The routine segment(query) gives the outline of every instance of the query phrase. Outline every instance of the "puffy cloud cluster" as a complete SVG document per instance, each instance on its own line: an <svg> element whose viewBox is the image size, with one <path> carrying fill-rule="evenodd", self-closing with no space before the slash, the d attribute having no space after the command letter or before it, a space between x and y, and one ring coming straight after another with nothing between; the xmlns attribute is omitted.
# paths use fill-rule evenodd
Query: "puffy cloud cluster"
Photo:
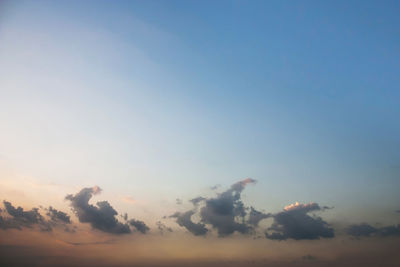
<svg viewBox="0 0 400 267"><path fill-rule="evenodd" d="M276 240L282 240L291 239L300 240L307 239L309 240L323 238L334 238L334 230L322 218L315 215L309 215L310 212L323 210L327 207L321 208L317 203L303 204L296 203L285 207L283 211L273 215L274 221L271 227L268 228L265 234L266 238Z"/></svg>
<svg viewBox="0 0 400 267"><path fill-rule="evenodd" d="M118 214L116 210L106 201L97 202L96 205L89 204L89 200L95 195L100 193L101 189L97 186L90 188L84 188L75 195L70 194L64 198L70 202L71 208L81 223L89 223L94 229L113 234L120 234L131 233L130 225L143 234L147 233L150 229L143 221L132 219L128 221L128 215L124 213L123 217L126 223L119 222L116 218ZM41 215L38 208L34 208L30 210L25 210L21 207L14 207L9 201L3 201L4 209L0 209L0 212L7 216L0 216L0 229L22 229L23 227L30 228L37 226L42 231L52 231L54 227L63 226L65 231L72 233L76 231L76 225L69 226L72 224L70 216L65 212L57 210L51 206L44 208L45 212L45 216Z"/></svg>
<svg viewBox="0 0 400 267"><path fill-rule="evenodd" d="M194 223L191 219L192 215L195 214L195 210L190 210L182 213L178 212L177 212L169 217L173 218L177 218L176 219L177 224L181 226L186 228L188 231L197 236L205 235L208 231L208 230L203 223Z"/></svg>
<svg viewBox="0 0 400 267"><path fill-rule="evenodd" d="M122 223L117 220L116 217L118 214L116 210L106 201L101 201L96 203L96 205L89 204L89 200L93 197L92 196L101 192L101 189L97 186L90 188L83 188L81 191L74 195L71 194L66 196L66 200L70 200L72 209L78 218L81 223L89 223L95 229L105 232L113 234L123 234L132 233L128 223ZM131 220L130 224L140 231L140 232L145 233L148 231L148 227L144 223L140 221Z"/></svg>
<svg viewBox="0 0 400 267"><path fill-rule="evenodd" d="M220 237L228 236L236 232L243 234L253 234L261 221L269 218L273 219L273 224L266 230L265 237L269 239L278 240L294 239L296 240L309 239L330 238L334 237L334 230L320 217L308 213L330 209L327 207L320 207L317 203L301 204L297 202L293 204L286 206L283 211L275 214L261 212L252 207L246 207L241 199L241 194L247 184L253 184L257 181L248 178L232 185L229 189L210 198L198 197L191 200L194 208L185 212L177 212L169 217L176 219L177 224L185 228L193 234L199 236L206 235L210 229L215 229ZM197 224L191 220L194 214L198 214L200 220Z"/></svg>
<svg viewBox="0 0 400 267"><path fill-rule="evenodd" d="M331 208L324 206L320 206L316 203L301 204L297 202L284 207L282 211L273 214L259 211L252 207L246 207L242 200L242 193L248 184L256 183L254 179L248 178L234 184L225 191L212 197L199 196L188 201L193 205L192 209L177 212L167 217L174 219L177 224L196 236L205 236L214 229L221 238L235 233L260 235L259 230L265 231L265 237L272 240L313 240L323 238L331 238L335 236L334 230L326 221L314 214ZM75 194L66 195L65 199L69 201L73 212L81 223L88 223L94 229L113 234L128 234L134 230L144 234L148 233L150 229L145 222L135 219L128 219L127 213L120 215L122 222L117 219L118 212L106 201L100 201L95 204L88 203L93 196L100 193L101 189L96 186L91 188L84 188ZM21 207L14 207L9 201L3 201L4 208L0 209L0 229L21 229L25 227L30 228L36 227L42 231L52 231L54 227L63 226L66 232L74 232L76 228L73 224L69 215L50 206L43 209L47 212L42 216L37 207L30 210L25 210ZM382 227L373 226L365 223L350 225L346 230L346 234L357 238L375 236L383 237L392 236L400 236L400 225L394 225ZM159 220L156 225L161 234L174 231ZM271 226L264 230L260 230L260 222L266 219L272 220ZM184 202L180 199L175 199L178 206Z"/></svg>
<svg viewBox="0 0 400 267"><path fill-rule="evenodd" d="M212 226L213 228L217 230L219 236L226 236L234 233L235 231L244 234L249 232L253 228L245 222L245 217L247 213L243 203L241 200L241 194L247 184L248 184L257 182L249 177L232 185L230 189L220 194L216 197L205 200L205 206L201 208L200 213L201 221Z"/></svg>
<svg viewBox="0 0 400 267"><path fill-rule="evenodd" d="M245 207L241 199L241 194L247 185L256 182L254 179L248 178L234 184L227 190L219 194L215 197L211 198L198 197L191 200L194 207L193 209L185 212L177 212L169 217L175 218L178 225L184 227L193 234L199 236L206 235L210 230L205 226L209 226L217 231L219 236L227 236L237 232L244 234L250 233L258 225L259 221L270 216L251 208L250 214L248 211L249 208ZM200 222L196 223L192 221L192 216L197 213L200 218ZM205 203L200 207L200 203Z"/></svg>
<svg viewBox="0 0 400 267"><path fill-rule="evenodd" d="M14 207L11 202L3 201L5 209L4 211L8 213L9 216L5 217L0 216L0 228L5 229L12 229L12 228L21 230L24 227L30 228L34 226L38 226L41 231L52 231L52 226L39 212L39 208L34 208L30 210L26 211L21 207Z"/></svg>

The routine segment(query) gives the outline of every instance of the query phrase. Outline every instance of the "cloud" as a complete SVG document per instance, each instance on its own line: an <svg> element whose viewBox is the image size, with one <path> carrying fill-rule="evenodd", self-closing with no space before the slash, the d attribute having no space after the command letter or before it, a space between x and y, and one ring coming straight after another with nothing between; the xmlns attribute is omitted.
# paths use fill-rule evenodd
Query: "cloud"
<svg viewBox="0 0 400 267"><path fill-rule="evenodd" d="M318 204L314 203L302 204L298 202L293 203L295 204L291 204L284 207L284 210L287 211L295 210L299 209L305 211L319 210L320 208Z"/></svg>
<svg viewBox="0 0 400 267"><path fill-rule="evenodd" d="M286 206L283 211L273 215L274 221L271 227L266 230L270 231L265 233L266 238L276 240L283 240L290 239L301 240L306 239L310 240L322 238L334 238L334 230L320 217L307 215L310 211L318 211L326 209L326 207L321 208L317 203L301 204L297 203Z"/></svg>
<svg viewBox="0 0 400 267"><path fill-rule="evenodd" d="M216 190L222 185L218 184L217 185L211 186L210 189L212 190Z"/></svg>
<svg viewBox="0 0 400 267"><path fill-rule="evenodd" d="M4 230L9 229L21 229L21 225L20 224L15 222L13 219L7 218L0 216L0 228Z"/></svg>
<svg viewBox="0 0 400 267"><path fill-rule="evenodd" d="M191 203L196 206L202 201L206 200L206 198L202 197L197 197L195 198L190 200Z"/></svg>
<svg viewBox="0 0 400 267"><path fill-rule="evenodd" d="M131 219L129 222L130 225L135 227L138 231L144 234L146 234L150 229L143 221L135 220L136 219Z"/></svg>
<svg viewBox="0 0 400 267"><path fill-rule="evenodd" d="M242 201L241 200L241 193L247 184L253 183L257 182L253 179L247 178L232 185L231 188L214 198L207 199L205 202L205 206L201 208L200 213L201 221L206 224L209 224L216 229L220 237L226 236L235 233L233 232L248 233L253 229L245 222L246 210Z"/></svg>
<svg viewBox="0 0 400 267"><path fill-rule="evenodd" d="M200 196L190 200L194 206L194 208L185 212L177 212L170 216L170 218L176 218L176 222L181 226L184 227L193 234L199 236L206 235L209 230L205 225L209 225L213 228L216 229L220 237L226 236L237 232L245 234L251 232L253 229L252 225L248 224L245 217L247 216L246 208L241 200L241 193L248 184L257 182L254 179L248 178L234 184L226 191L213 198L205 198ZM192 216L197 213L198 212L200 218L200 222L196 223L192 221ZM255 218L253 215L252 220L255 224ZM201 208L198 206L204 202Z"/></svg>
<svg viewBox="0 0 400 267"><path fill-rule="evenodd" d="M256 210L252 207L251 206L249 214L248 223L255 227L257 227L260 221L264 219L272 217L272 216L270 213L266 214L262 212Z"/></svg>
<svg viewBox="0 0 400 267"><path fill-rule="evenodd" d="M375 227L370 225L366 223L362 223L360 224L355 224L351 225L346 229L346 233L351 236L358 237L383 236L382 237L396 236L400 236L400 224L396 225L381 227Z"/></svg>
<svg viewBox="0 0 400 267"><path fill-rule="evenodd" d="M24 211L22 207L19 207L15 208L11 203L7 201L3 201L3 203L8 214L10 215L16 219L21 221L28 225L34 224L39 222L39 221L43 219L38 210L38 208L33 208L32 210L28 211Z"/></svg>
<svg viewBox="0 0 400 267"><path fill-rule="evenodd" d="M176 204L179 205L181 205L183 203L181 199L177 198L176 200Z"/></svg>
<svg viewBox="0 0 400 267"><path fill-rule="evenodd" d="M362 223L357 225L355 224L350 226L346 229L346 233L352 236L357 237L365 236L369 236L378 232L378 229L366 223Z"/></svg>
<svg viewBox="0 0 400 267"><path fill-rule="evenodd" d="M194 206L191 210L184 212L176 212L168 218L175 218L178 225L184 227L190 232L195 235L206 235L210 229L215 229L220 237L228 236L236 232L243 234L256 234L256 229L261 221L268 218L273 218L273 224L267 230L265 234L266 239L281 240L291 239L300 240L305 239L334 238L334 229L320 217L309 213L315 211L323 211L332 208L325 206L320 207L317 203L302 204L297 202L284 207L283 211L275 214L261 212L252 207L246 207L242 201L241 194L247 185L256 183L255 179L247 178L232 185L229 189L210 198L198 197L190 200ZM196 223L191 220L194 214L199 216L200 222ZM394 231L392 228L387 231Z"/></svg>
<svg viewBox="0 0 400 267"><path fill-rule="evenodd" d="M47 211L46 215L50 217L52 221L60 221L64 223L69 224L71 223L70 216L65 213L61 211L59 211L55 209L50 206L47 210Z"/></svg>
<svg viewBox="0 0 400 267"><path fill-rule="evenodd" d="M128 224L124 224L120 222L116 219L117 211L106 201L101 201L96 203L96 206L88 203L92 196L101 192L101 189L96 186L92 188L83 188L81 191L74 195L71 194L66 196L65 199L70 201L72 209L78 218L80 222L85 223L90 223L93 228L105 232L115 234L123 234L130 233L131 231Z"/></svg>
<svg viewBox="0 0 400 267"><path fill-rule="evenodd" d="M382 236L400 236L400 224L396 225L383 227L379 229L379 234Z"/></svg>
<svg viewBox="0 0 400 267"><path fill-rule="evenodd" d="M37 225L41 231L52 231L52 228L49 222L45 220L39 212L39 208L34 208L28 211L24 211L22 207L15 208L11 203L7 201L2 201L5 207L5 211L12 217L0 217L0 228L5 229L22 229L22 227L26 227L30 228Z"/></svg>
<svg viewBox="0 0 400 267"><path fill-rule="evenodd" d="M191 218L194 213L195 215L195 210L190 210L188 211L183 213L179 212L177 212L169 217L174 218L176 218L176 222L181 226L186 228L186 229L192 233L197 236L201 236L207 234L208 230L203 223L196 223L192 222Z"/></svg>
<svg viewBox="0 0 400 267"><path fill-rule="evenodd" d="M256 183L257 181L251 178L247 178L243 180L236 183L231 186L231 190L238 192L239 192L243 191L245 187L247 184Z"/></svg>
<svg viewBox="0 0 400 267"><path fill-rule="evenodd" d="M159 231L162 236L166 231L169 232L173 232L173 230L169 227L168 227L160 221L157 221L156 224Z"/></svg>

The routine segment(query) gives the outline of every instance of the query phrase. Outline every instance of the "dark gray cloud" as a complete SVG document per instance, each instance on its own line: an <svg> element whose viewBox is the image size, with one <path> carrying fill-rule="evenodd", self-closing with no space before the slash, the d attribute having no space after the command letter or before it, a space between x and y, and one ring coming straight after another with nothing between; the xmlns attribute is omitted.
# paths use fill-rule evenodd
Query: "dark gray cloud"
<svg viewBox="0 0 400 267"><path fill-rule="evenodd" d="M266 230L265 237L269 239L280 240L293 239L298 240L307 239L334 238L334 230L321 218L310 212L319 211L323 211L332 208L325 206L320 207L317 203L303 204L295 203L284 208L284 211L274 214L261 212L252 207L246 207L242 201L241 194L247 184L257 182L249 177L232 185L229 189L210 198L198 197L194 199L190 200L195 208L185 212L178 212L168 217L175 218L177 223L195 235L204 235L211 229L215 229L220 237L228 236L236 232L243 234L257 234L256 229L261 221L269 218L273 218L273 224ZM196 214L200 217L200 222L196 223L192 221L192 216ZM395 231L392 229L388 229L388 232Z"/></svg>
<svg viewBox="0 0 400 267"><path fill-rule="evenodd" d="M47 211L46 215L50 217L52 221L58 222L62 222L68 224L70 224L71 223L70 216L65 213L61 211L59 211L55 209L51 206L47 209Z"/></svg>
<svg viewBox="0 0 400 267"><path fill-rule="evenodd" d="M22 227L26 227L30 228L37 225L41 231L52 231L52 227L50 223L44 219L40 213L38 208L34 208L30 210L26 211L21 207L15 208L11 203L7 201L3 201L4 206L6 211L11 217L0 217L0 228L5 229L22 229Z"/></svg>
<svg viewBox="0 0 400 267"><path fill-rule="evenodd" d="M176 218L176 222L181 226L186 228L186 229L192 233L197 236L205 235L208 231L208 230L203 223L196 223L192 222L191 218L194 213L195 215L195 210L189 210L189 211L181 213L182 212L177 212L169 217L174 218Z"/></svg>
<svg viewBox="0 0 400 267"><path fill-rule="evenodd" d="M40 215L39 210L38 208L32 208L34 209L28 211L24 211L22 207L19 207L15 208L11 203L7 201L3 201L3 203L8 214L12 216L15 219L17 219L27 224L28 225L35 224L42 220L42 216Z"/></svg>
<svg viewBox="0 0 400 267"><path fill-rule="evenodd" d="M190 200L194 207L193 209L185 212L178 212L168 217L172 218L176 218L176 222L181 226L184 227L193 234L199 236L205 235L210 230L205 226L208 225L217 230L219 236L221 237L233 234L234 232L238 232L244 234L252 232L261 219L266 218L264 214L253 209L251 211L248 217L247 209L241 200L241 194L247 184L257 182L250 178L234 183L227 191L218 194L213 198L205 198L200 196ZM200 222L196 223L192 221L192 216L198 212L200 218Z"/></svg>
<svg viewBox="0 0 400 267"><path fill-rule="evenodd" d="M252 230L252 227L245 222L245 217L247 213L243 203L241 200L241 193L247 184L257 182L250 178L245 179L232 185L231 188L224 192L217 195L217 197L208 199L205 202L205 206L200 209L200 217L202 222L210 225L217 230L219 236L226 236L238 232L243 234L248 233Z"/></svg>
<svg viewBox="0 0 400 267"><path fill-rule="evenodd" d="M308 213L314 211L318 211L326 209L325 207L321 208L318 204L314 203L306 204L301 204L298 203L287 206L283 211L273 215L274 221L272 225L265 234L266 238L276 240L284 240L289 239L302 240L306 239L310 240L322 238L334 238L334 230L322 218L315 215L310 216Z"/></svg>
<svg viewBox="0 0 400 267"><path fill-rule="evenodd" d="M370 225L366 223L360 223L362 224L357 224L351 225L346 229L346 233L351 236L358 237L380 236L384 237L395 236L400 236L400 224L396 225L381 227L375 227Z"/></svg>
<svg viewBox="0 0 400 267"><path fill-rule="evenodd" d="M88 203L94 194L98 193L102 190L98 187L94 187L92 188L83 188L81 191L74 195L71 194L66 196L66 200L70 200L72 209L78 218L80 222L85 223L89 223L95 229L105 232L115 234L123 234L130 233L131 231L128 224L124 224L120 222L116 219L117 211L106 201L101 201L96 203L96 206Z"/></svg>
<svg viewBox="0 0 400 267"><path fill-rule="evenodd" d="M260 221L264 219L269 218L272 216L269 212L268 214L255 210L252 206L250 209L248 221L249 224L255 227L257 227Z"/></svg>
<svg viewBox="0 0 400 267"><path fill-rule="evenodd" d="M131 219L130 221L129 219L129 224L134 227L140 232L144 234L146 234L150 229L143 221L135 220L136 219Z"/></svg>

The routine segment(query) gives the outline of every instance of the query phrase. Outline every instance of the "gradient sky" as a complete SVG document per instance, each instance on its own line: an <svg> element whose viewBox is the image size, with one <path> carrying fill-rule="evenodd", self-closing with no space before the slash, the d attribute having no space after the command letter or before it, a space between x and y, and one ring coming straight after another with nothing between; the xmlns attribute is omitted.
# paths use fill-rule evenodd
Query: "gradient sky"
<svg viewBox="0 0 400 267"><path fill-rule="evenodd" d="M223 192L233 184L248 177L258 180L256 184L247 186L241 197L245 203L265 212L279 212L287 204L315 202L335 209L324 212L323 218L332 224L361 223L398 224L400 215L400 170L400 3L395 1L71 1L0 1L0 192L1 198L28 208L51 204L61 210L70 211L64 196L97 185L104 190L96 199L108 200L119 213L134 214L152 226L163 216L191 206L188 200L201 195L211 196L216 193L209 188L219 184L217 192ZM168 221L171 227L180 229L173 221ZM177 197L184 202L181 206L176 204Z"/></svg>

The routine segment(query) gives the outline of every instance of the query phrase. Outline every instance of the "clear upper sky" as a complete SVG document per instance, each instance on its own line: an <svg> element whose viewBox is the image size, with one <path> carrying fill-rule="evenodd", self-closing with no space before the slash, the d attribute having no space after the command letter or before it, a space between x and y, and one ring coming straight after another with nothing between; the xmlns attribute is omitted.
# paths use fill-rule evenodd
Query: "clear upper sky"
<svg viewBox="0 0 400 267"><path fill-rule="evenodd" d="M129 196L155 206L166 201L173 204L177 197L186 200L208 191L208 187L220 184L223 189L247 176L259 182L247 188L244 198L258 208L275 211L294 201L315 202L335 207L336 212L359 212L360 218L369 219L367 213L391 212L400 208L400 87L400 1L211 1L206 4L202 1L127 1L116 4L110 1L1 1L0 6L0 156L2 169L11 169L15 175L30 177L39 183L75 187L99 185L106 194ZM149 215L156 218L161 212Z"/></svg>

